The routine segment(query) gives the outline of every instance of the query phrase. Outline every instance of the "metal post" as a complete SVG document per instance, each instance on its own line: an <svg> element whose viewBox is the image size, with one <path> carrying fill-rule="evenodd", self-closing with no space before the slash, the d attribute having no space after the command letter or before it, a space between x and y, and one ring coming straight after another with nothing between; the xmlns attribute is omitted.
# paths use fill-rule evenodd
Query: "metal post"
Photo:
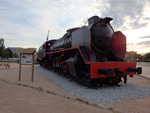
<svg viewBox="0 0 150 113"><path fill-rule="evenodd" d="M32 55L32 71L31 80L33 83L34 77L34 52Z"/></svg>
<svg viewBox="0 0 150 113"><path fill-rule="evenodd" d="M20 56L19 65L19 82L21 79L21 58L22 54L20 52Z"/></svg>

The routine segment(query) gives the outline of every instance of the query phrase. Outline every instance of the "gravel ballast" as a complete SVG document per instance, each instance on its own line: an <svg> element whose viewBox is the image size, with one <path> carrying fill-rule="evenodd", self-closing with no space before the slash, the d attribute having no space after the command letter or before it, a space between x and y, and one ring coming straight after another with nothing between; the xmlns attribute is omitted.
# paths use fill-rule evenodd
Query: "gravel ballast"
<svg viewBox="0 0 150 113"><path fill-rule="evenodd" d="M95 89L91 89L76 83L62 76L61 76L54 72L43 68L39 66L35 66L35 70L44 75L48 77L52 80L58 85L64 89L64 90L70 94L72 94L80 98L83 98L90 101L91 102L95 102L101 104L112 104L116 102L122 101L126 99L132 99L143 98L147 96L150 96L150 87L146 86L139 85L130 83L124 84L125 83L120 83L121 86L120 87L116 86L105 86L101 88Z"/></svg>

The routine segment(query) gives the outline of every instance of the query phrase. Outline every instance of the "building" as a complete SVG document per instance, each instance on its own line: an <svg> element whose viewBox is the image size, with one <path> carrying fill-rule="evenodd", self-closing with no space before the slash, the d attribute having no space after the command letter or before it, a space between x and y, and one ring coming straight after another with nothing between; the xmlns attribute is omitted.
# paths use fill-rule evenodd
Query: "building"
<svg viewBox="0 0 150 113"><path fill-rule="evenodd" d="M127 61L137 61L137 52L135 51L128 51L126 54L127 59L126 57Z"/></svg>

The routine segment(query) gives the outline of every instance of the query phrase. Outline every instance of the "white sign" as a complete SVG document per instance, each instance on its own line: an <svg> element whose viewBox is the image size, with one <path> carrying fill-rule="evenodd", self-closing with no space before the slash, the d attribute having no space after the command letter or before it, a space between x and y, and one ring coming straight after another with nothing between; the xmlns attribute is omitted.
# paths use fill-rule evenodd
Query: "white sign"
<svg viewBox="0 0 150 113"><path fill-rule="evenodd" d="M22 54L21 57L21 64L32 64L32 55L24 54Z"/></svg>

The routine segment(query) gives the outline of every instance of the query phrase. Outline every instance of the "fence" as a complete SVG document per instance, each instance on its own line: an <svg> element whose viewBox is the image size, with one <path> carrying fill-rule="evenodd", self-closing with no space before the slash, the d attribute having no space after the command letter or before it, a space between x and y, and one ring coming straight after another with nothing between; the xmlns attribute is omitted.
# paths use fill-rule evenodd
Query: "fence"
<svg viewBox="0 0 150 113"><path fill-rule="evenodd" d="M12 58L4 59L0 58L0 62L10 62L19 63L19 58ZM35 58L34 60L34 64L37 64L37 62Z"/></svg>
<svg viewBox="0 0 150 113"><path fill-rule="evenodd" d="M10 58L6 59L0 58L0 62L19 62L19 58Z"/></svg>

